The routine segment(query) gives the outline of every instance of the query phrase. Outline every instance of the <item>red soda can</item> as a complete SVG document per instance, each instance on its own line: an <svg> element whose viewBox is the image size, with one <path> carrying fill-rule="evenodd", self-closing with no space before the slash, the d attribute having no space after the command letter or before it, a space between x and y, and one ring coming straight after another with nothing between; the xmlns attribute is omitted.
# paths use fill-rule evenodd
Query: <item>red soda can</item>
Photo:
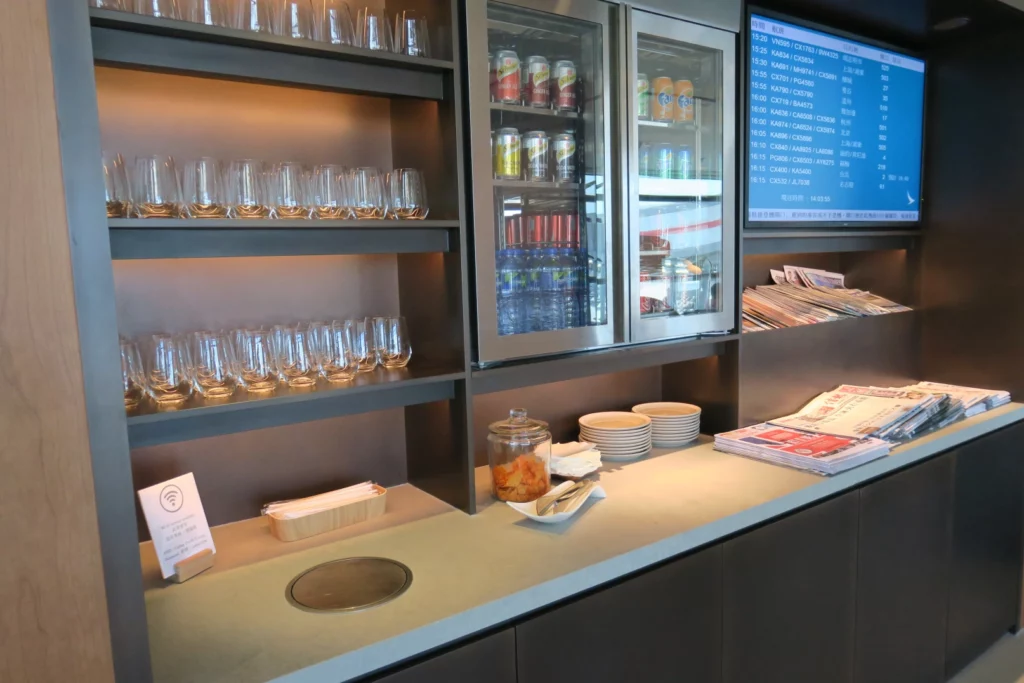
<svg viewBox="0 0 1024 683"><path fill-rule="evenodd" d="M567 212L561 211L553 211L550 218L552 242L558 247L563 247L568 246L569 234L568 216Z"/></svg>
<svg viewBox="0 0 1024 683"><path fill-rule="evenodd" d="M553 108L557 110L576 111L577 107L576 87L577 83L577 72L574 63L568 60L559 60L554 63L551 70L551 82L553 102Z"/></svg>
<svg viewBox="0 0 1024 683"><path fill-rule="evenodd" d="M494 82L493 99L497 102L516 104L520 102L521 75L520 70L520 61L516 52L509 50L500 50L495 55L492 68Z"/></svg>
<svg viewBox="0 0 1024 683"><path fill-rule="evenodd" d="M542 108L550 107L551 88L550 84L551 76L549 61L543 56L534 55L527 58L523 68L524 84L523 103L528 106Z"/></svg>
<svg viewBox="0 0 1024 683"><path fill-rule="evenodd" d="M504 248L518 248L523 246L525 241L523 231L523 219L522 215L506 217L505 222Z"/></svg>

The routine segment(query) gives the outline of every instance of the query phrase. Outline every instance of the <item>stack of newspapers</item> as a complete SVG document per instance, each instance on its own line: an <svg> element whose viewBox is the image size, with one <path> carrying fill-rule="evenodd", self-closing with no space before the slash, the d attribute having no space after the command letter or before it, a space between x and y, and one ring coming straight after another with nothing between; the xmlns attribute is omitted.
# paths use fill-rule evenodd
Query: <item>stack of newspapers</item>
<svg viewBox="0 0 1024 683"><path fill-rule="evenodd" d="M832 321L844 318L872 316L911 310L906 307L866 291L846 288L844 275L827 271L784 265L784 271L770 271L774 284L747 288L743 291L743 326L745 332L775 329Z"/></svg>
<svg viewBox="0 0 1024 683"><path fill-rule="evenodd" d="M1009 402L1009 393L928 382L905 387L887 388L844 385L818 396L796 413L761 424L716 435L715 448L722 451L750 457L827 475L839 472L888 454L891 444L904 442Z"/></svg>

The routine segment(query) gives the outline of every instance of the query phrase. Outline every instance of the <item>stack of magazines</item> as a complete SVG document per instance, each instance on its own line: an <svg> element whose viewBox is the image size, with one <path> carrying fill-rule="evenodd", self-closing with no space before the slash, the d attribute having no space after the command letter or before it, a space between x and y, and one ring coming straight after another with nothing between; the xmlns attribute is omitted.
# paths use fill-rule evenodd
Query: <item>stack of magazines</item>
<svg viewBox="0 0 1024 683"><path fill-rule="evenodd" d="M843 274L784 265L784 271L771 270L771 275L775 284L746 288L743 293L743 322L744 332L774 329L826 322L844 318L872 316L911 310L909 308L863 290L845 288Z"/></svg>
<svg viewBox="0 0 1024 683"><path fill-rule="evenodd" d="M930 382L922 382L906 387L887 388L844 385L818 396L796 413L754 426L716 435L715 449L824 474L833 474L888 454L890 443L900 443L1009 402L1009 392L971 388Z"/></svg>

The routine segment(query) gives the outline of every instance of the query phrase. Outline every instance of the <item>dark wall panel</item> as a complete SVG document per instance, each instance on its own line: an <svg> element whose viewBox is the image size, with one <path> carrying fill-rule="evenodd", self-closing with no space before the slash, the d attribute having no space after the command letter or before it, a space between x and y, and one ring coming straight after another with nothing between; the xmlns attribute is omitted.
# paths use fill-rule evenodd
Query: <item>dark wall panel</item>
<svg viewBox="0 0 1024 683"><path fill-rule="evenodd" d="M471 643L459 646L449 652L434 656L418 664L373 680L377 683L516 683L516 644L514 630L511 628Z"/></svg>

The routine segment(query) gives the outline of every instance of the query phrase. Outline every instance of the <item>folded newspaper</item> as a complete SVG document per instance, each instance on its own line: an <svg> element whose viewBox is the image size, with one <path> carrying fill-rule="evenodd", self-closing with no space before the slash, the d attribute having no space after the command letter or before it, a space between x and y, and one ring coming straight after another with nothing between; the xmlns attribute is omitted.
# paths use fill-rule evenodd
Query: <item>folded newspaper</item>
<svg viewBox="0 0 1024 683"><path fill-rule="evenodd" d="M835 474L889 454L889 444L881 440L872 438L864 439L841 437L781 427L766 422L715 436L715 449L826 475Z"/></svg>

